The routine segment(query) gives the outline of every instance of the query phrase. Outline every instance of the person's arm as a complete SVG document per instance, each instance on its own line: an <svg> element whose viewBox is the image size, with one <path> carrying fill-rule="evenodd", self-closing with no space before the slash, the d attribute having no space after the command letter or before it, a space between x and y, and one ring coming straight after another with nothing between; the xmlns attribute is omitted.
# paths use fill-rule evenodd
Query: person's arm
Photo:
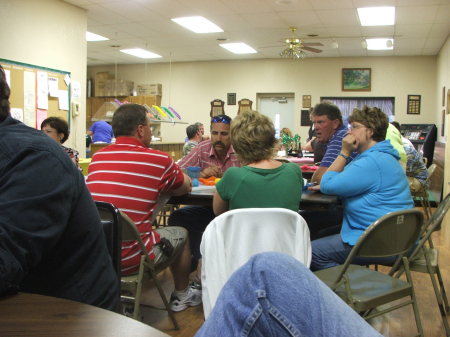
<svg viewBox="0 0 450 337"><path fill-rule="evenodd" d="M177 196L182 195L189 193L192 189L192 183L190 177L183 173L184 180L181 186L173 190L172 191L173 195Z"/></svg>
<svg viewBox="0 0 450 337"><path fill-rule="evenodd" d="M229 206L228 202L224 201L221 197L217 191L216 191L213 198L213 210L215 215L217 216L229 210Z"/></svg>
<svg viewBox="0 0 450 337"><path fill-rule="evenodd" d="M328 168L327 167L319 166L317 170L314 173L311 179L311 181L316 183L319 184L320 184L323 175L324 175Z"/></svg>
<svg viewBox="0 0 450 337"><path fill-rule="evenodd" d="M217 177L221 177L223 174L221 170L218 166L214 165L211 165L207 167L200 172L200 177L203 178L208 178L213 176Z"/></svg>
<svg viewBox="0 0 450 337"><path fill-rule="evenodd" d="M348 162L350 159L351 154L356 150L357 143L355 137L352 135L347 135L342 141L342 146L341 151L327 171L329 171L342 172L345 166Z"/></svg>

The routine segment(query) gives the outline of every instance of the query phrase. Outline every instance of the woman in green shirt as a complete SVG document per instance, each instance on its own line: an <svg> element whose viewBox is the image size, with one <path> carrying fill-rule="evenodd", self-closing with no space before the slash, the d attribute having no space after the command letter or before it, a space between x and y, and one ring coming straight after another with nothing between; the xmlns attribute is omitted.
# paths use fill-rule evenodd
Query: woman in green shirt
<svg viewBox="0 0 450 337"><path fill-rule="evenodd" d="M232 167L227 170L222 178L216 185L217 190L214 196L213 203L214 214L218 215L232 209L245 208L265 208L274 207L285 208L298 211L303 185L302 172L296 163L282 163L274 159L275 131L272 121L267 117L255 111L246 111L237 116L231 123L231 143L243 167Z"/></svg>

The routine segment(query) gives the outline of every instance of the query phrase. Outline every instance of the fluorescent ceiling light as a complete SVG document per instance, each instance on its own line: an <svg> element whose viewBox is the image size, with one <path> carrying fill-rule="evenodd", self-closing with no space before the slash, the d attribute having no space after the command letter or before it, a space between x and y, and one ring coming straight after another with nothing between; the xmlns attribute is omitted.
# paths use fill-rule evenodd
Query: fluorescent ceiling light
<svg viewBox="0 0 450 337"><path fill-rule="evenodd" d="M134 48L132 49L125 49L119 50L122 52L131 55L141 58L145 59L156 58L161 58L162 56L140 48Z"/></svg>
<svg viewBox="0 0 450 337"><path fill-rule="evenodd" d="M100 35L94 33L88 32L86 32L86 41L90 42L97 41L102 41L109 40L109 39Z"/></svg>
<svg viewBox="0 0 450 337"><path fill-rule="evenodd" d="M393 48L394 43L393 39L389 38L374 38L372 39L366 39L367 45L367 50L392 50Z"/></svg>
<svg viewBox="0 0 450 337"><path fill-rule="evenodd" d="M377 26L394 25L395 21L395 7L367 7L365 8L357 8L358 13L360 21L362 26Z"/></svg>
<svg viewBox="0 0 450 337"><path fill-rule="evenodd" d="M248 45L244 43L226 43L224 44L220 44L220 46L230 51L235 54L250 54L257 53L257 51Z"/></svg>
<svg viewBox="0 0 450 337"><path fill-rule="evenodd" d="M191 17L185 17L175 18L171 19L171 20L184 27L196 33L206 33L223 32L223 30L212 22L201 16L195 16Z"/></svg>

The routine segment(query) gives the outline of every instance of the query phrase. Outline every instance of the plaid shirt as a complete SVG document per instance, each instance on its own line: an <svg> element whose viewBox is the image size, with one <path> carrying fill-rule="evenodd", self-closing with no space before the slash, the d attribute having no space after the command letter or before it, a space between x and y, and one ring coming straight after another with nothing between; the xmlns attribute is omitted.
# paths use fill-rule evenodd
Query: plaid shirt
<svg viewBox="0 0 450 337"><path fill-rule="evenodd" d="M209 166L214 165L220 168L224 172L230 167L240 167L241 165L234 152L232 145L231 144L226 155L223 161L218 157L212 146L211 140L205 140L195 147L192 150L189 154L181 159L178 164L182 168L186 168L189 166L200 166L202 171Z"/></svg>

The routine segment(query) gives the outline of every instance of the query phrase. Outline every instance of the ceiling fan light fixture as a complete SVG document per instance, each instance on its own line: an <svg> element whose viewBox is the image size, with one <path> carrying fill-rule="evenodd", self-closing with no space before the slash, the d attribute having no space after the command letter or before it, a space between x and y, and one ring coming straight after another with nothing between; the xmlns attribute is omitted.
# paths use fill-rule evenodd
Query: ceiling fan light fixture
<svg viewBox="0 0 450 337"><path fill-rule="evenodd" d="M306 55L306 53L298 46L295 46L291 47L293 48L289 47L283 50L280 54L280 56L283 58L298 59L303 59Z"/></svg>

